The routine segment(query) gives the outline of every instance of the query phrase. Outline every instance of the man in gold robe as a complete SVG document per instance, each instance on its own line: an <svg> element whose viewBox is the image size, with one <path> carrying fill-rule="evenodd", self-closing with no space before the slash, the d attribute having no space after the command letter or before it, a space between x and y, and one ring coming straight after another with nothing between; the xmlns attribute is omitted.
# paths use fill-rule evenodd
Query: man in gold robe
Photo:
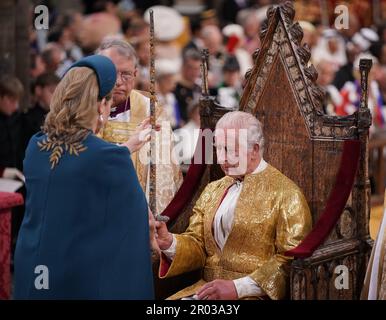
<svg viewBox="0 0 386 320"><path fill-rule="evenodd" d="M164 222L153 222L156 230L155 238L161 252L161 259L159 273L160 278L170 277L203 267L202 279L193 285L174 294L170 299L228 299L259 298L282 299L286 296L288 281L288 272L286 268L291 258L283 254L297 246L311 229L311 216L306 200L301 191L292 181L262 159L264 140L260 122L252 115L244 112L236 111L225 114L217 123L215 134L215 141L218 162L226 175L221 179L209 184L203 192L194 207L187 230L181 234L170 234Z"/></svg>
<svg viewBox="0 0 386 320"><path fill-rule="evenodd" d="M114 143L125 143L135 130L150 114L150 101L148 93L139 91L134 89L137 72L137 59L135 51L131 45L125 41L113 38L104 40L98 49L96 53L109 57L115 65L117 70L117 78L116 85L113 91L113 103L110 116L105 126L101 131L101 137L105 140ZM170 123L164 120L166 116L162 107L156 105L156 123L162 127L160 131L156 132L156 152L157 156L156 173L156 201L157 213L161 213L171 201L178 190L182 182L182 174L173 152L173 138ZM133 163L140 183L147 196L149 195L149 168L147 156L150 144L146 144L139 152L132 154Z"/></svg>

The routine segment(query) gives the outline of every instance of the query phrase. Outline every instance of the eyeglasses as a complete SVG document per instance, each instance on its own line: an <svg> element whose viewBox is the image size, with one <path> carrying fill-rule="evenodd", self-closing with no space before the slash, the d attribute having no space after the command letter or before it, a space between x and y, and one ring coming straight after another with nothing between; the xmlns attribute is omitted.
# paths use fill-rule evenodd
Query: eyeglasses
<svg viewBox="0 0 386 320"><path fill-rule="evenodd" d="M122 72L118 71L117 74L117 80L120 77L122 81L123 82L125 83L129 81L134 79L135 77L135 75L133 73L129 72Z"/></svg>

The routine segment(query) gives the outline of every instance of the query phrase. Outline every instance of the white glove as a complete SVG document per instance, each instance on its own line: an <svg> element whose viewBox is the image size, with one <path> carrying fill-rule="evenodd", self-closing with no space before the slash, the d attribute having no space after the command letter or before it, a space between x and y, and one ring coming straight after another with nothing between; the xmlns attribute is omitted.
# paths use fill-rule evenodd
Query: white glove
<svg viewBox="0 0 386 320"><path fill-rule="evenodd" d="M5 168L3 172L3 178L8 179L15 180L19 180L25 183L25 178L23 174L18 169L14 168Z"/></svg>

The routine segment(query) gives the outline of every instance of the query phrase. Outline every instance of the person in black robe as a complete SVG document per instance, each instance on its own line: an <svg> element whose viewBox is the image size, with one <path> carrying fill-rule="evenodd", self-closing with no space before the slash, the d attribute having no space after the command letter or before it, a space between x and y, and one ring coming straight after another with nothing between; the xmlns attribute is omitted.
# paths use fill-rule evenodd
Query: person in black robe
<svg viewBox="0 0 386 320"><path fill-rule="evenodd" d="M0 79L0 159L0 177L11 179L17 179L21 178L20 144L21 138L21 130L19 108L19 101L23 94L23 87L20 81L16 77L9 75L3 75Z"/></svg>
<svg viewBox="0 0 386 320"><path fill-rule="evenodd" d="M31 137L35 134L40 131L43 124L46 116L49 111L51 99L56 87L60 80L58 76L53 73L44 73L38 76L34 85L34 91L35 103L32 108L28 109L21 117L22 124L22 132L23 159L24 157L24 152L26 148Z"/></svg>

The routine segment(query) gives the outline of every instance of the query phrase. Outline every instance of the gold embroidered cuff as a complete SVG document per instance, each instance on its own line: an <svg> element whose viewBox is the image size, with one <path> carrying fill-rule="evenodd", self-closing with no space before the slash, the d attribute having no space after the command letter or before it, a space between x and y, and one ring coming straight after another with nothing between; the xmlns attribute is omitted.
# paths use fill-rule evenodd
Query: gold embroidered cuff
<svg viewBox="0 0 386 320"><path fill-rule="evenodd" d="M166 273L162 275L159 273L159 278L166 278L178 275L187 272L195 270L203 267L205 263L205 254L204 250L193 237L186 235L180 235L176 234L175 236L177 241L176 253L174 258ZM165 263L164 258L165 257L161 257L160 264Z"/></svg>

